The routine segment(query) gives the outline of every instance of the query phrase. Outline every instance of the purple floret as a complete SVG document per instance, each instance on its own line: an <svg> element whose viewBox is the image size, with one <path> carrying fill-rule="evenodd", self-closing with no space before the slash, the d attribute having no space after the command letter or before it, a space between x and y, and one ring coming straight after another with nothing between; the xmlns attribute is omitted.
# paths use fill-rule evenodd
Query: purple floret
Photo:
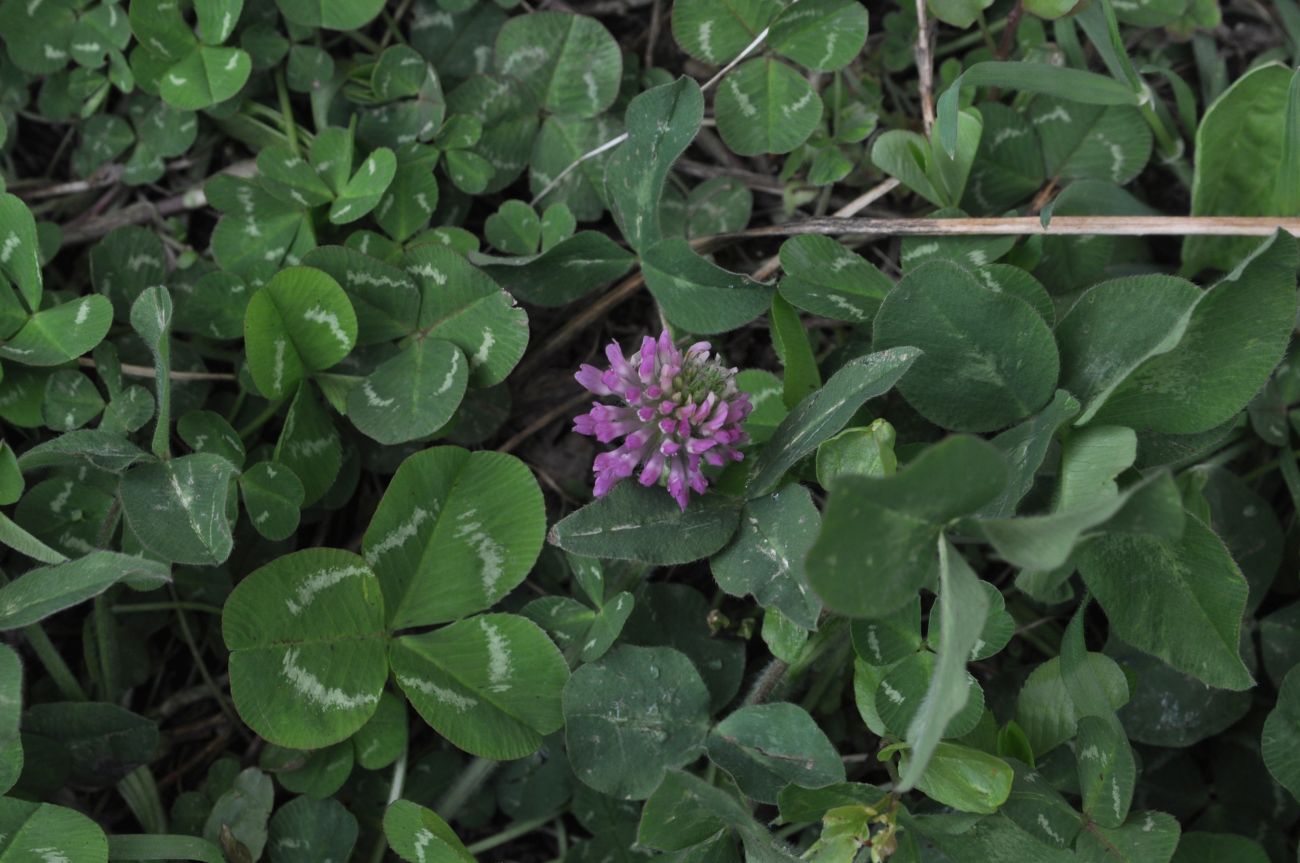
<svg viewBox="0 0 1300 863"><path fill-rule="evenodd" d="M709 485L701 467L706 463L715 466L744 459L738 447L748 441L741 425L752 408L747 395L735 386L736 368L726 368L710 352L709 342L696 342L683 352L674 346L667 331L657 339L645 336L640 350L627 359L616 342L605 348L610 367L604 370L585 363L575 375L577 381L595 396L618 398L619 404L594 403L590 411L575 418L574 430L608 444L623 440L616 449L596 456L594 495L603 497L619 482L637 473L638 482L647 487L664 481L670 494L685 511L691 490L701 495Z"/></svg>

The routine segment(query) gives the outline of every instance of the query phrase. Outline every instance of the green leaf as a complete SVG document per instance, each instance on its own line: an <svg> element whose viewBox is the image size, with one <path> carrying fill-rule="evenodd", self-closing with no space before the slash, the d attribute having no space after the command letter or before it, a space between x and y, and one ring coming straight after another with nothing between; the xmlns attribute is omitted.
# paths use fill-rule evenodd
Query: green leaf
<svg viewBox="0 0 1300 863"><path fill-rule="evenodd" d="M999 453L989 443L970 436L954 436L927 448L896 475L884 477L843 477L833 486L823 518L822 529L806 560L809 583L830 609L850 616L879 618L887 616L911 600L936 569L935 543L945 523L979 509L1004 487L1007 472Z"/></svg>
<svg viewBox="0 0 1300 863"><path fill-rule="evenodd" d="M789 238L781 247L780 258L785 275L779 286L780 294L794 306L810 313L854 323L864 323L873 319L882 301L893 287L892 281L869 262L830 237L808 235Z"/></svg>
<svg viewBox="0 0 1300 863"><path fill-rule="evenodd" d="M617 42L596 18L559 11L544 11L509 19L499 32L495 47L495 70L513 78L536 97L543 108L552 113L582 117L594 117L610 107L617 95L622 73L622 57Z"/></svg>
<svg viewBox="0 0 1300 863"><path fill-rule="evenodd" d="M338 792L354 770L354 747L352 741L344 741L328 747L307 752L277 746L273 744L267 745L259 754L259 767L274 775L279 785L289 792L307 795L317 799L325 799Z"/></svg>
<svg viewBox="0 0 1300 863"><path fill-rule="evenodd" d="M626 111L627 139L609 159L605 174L605 188L611 212L628 244L636 251L644 251L666 237L659 223L661 201L667 176L672 165L694 139L703 118L704 102L700 87L693 79L684 76L671 83L651 88L633 98Z"/></svg>
<svg viewBox="0 0 1300 863"><path fill-rule="evenodd" d="M225 863L225 859L218 846L200 837L176 834L168 835L146 834L116 834L108 838L108 859L140 861L159 860L167 861L182 860L191 860L203 863Z"/></svg>
<svg viewBox="0 0 1300 863"><path fill-rule="evenodd" d="M527 315L497 283L450 248L426 244L414 248L402 258L402 267L415 279L421 290L419 328L424 334L450 342L460 348L469 361L470 385L487 388L503 381L525 352L529 336Z"/></svg>
<svg viewBox="0 0 1300 863"><path fill-rule="evenodd" d="M819 445L816 455L816 474L818 482L825 488L831 487L835 480L843 476L888 476L897 472L898 465L894 449L897 431L884 419L876 419L869 426L847 429Z"/></svg>
<svg viewBox="0 0 1300 863"><path fill-rule="evenodd" d="M8 53L17 67L33 75L42 75L63 70L68 62L71 37L75 30L75 13L70 3L42 3L34 6L15 0L0 6L0 29L5 33Z"/></svg>
<svg viewBox="0 0 1300 863"><path fill-rule="evenodd" d="M1052 401L1040 413L1001 433L991 440L992 445L1001 452L1009 467L1009 480L1001 492L980 511L979 516L995 518L1013 515L1018 504L1030 490L1059 428L1079 413L1080 406L1077 400L1068 392L1058 389Z"/></svg>
<svg viewBox="0 0 1300 863"><path fill-rule="evenodd" d="M968 699L966 663L976 650L989 612L989 603L980 581L961 555L945 537L939 540L939 606L942 616L938 657L925 698L908 727L906 738L910 746L908 765L900 777L900 791L921 783L931 759L951 719L960 713Z"/></svg>
<svg viewBox="0 0 1300 863"><path fill-rule="evenodd" d="M1009 798L1014 779L1014 773L1010 765L1001 759L981 751L953 743L943 742L937 744L923 772L916 783L916 788L935 801L963 812L992 814ZM910 770L910 762L905 758L902 765L905 771Z"/></svg>
<svg viewBox="0 0 1300 863"><path fill-rule="evenodd" d="M723 0L676 0L673 5L671 26L675 40L682 50L697 60L712 65L723 65L739 55L771 21L781 9L781 5L773 0L742 0L736 3Z"/></svg>
<svg viewBox="0 0 1300 863"><path fill-rule="evenodd" d="M1126 277L1105 282L1087 291L1070 309L1057 326L1055 333L1061 356L1061 387L1079 399L1083 409L1075 424L1084 425L1100 411L1110 396L1147 359L1174 349L1183 338L1202 292L1189 282L1171 276L1150 275Z"/></svg>
<svg viewBox="0 0 1300 863"><path fill-rule="evenodd" d="M753 209L753 193L744 182L735 177L719 176L708 180L693 188L687 196L686 205L686 234L691 238L711 236L743 230L748 225Z"/></svg>
<svg viewBox="0 0 1300 863"><path fill-rule="evenodd" d="M937 19L953 26L963 29L969 28L977 19L982 17L983 10L992 5L992 0L926 0L926 6Z"/></svg>
<svg viewBox="0 0 1300 863"><path fill-rule="evenodd" d="M38 803L5 796L0 801L0 845L0 861L54 861L59 858L80 863L104 863L108 860L108 842L102 829L88 817L74 810L48 803Z"/></svg>
<svg viewBox="0 0 1300 863"><path fill-rule="evenodd" d="M100 429L81 429L66 433L28 449L18 459L18 466L25 472L45 467L85 463L111 473L121 473L137 462L150 458L148 454L119 434L104 431Z"/></svg>
<svg viewBox="0 0 1300 863"><path fill-rule="evenodd" d="M377 206L396 174L397 162L394 153L385 146L373 151L361 164L351 178L340 190L329 211L328 218L331 223L337 225L347 224L365 216Z"/></svg>
<svg viewBox="0 0 1300 863"><path fill-rule="evenodd" d="M1219 860L1232 860L1238 863L1267 863L1271 859L1258 842L1252 839L1232 833L1216 833L1193 831L1181 836L1173 859L1174 863L1212 863Z"/></svg>
<svg viewBox="0 0 1300 863"><path fill-rule="evenodd" d="M1261 741L1262 756L1269 773L1295 797L1300 798L1300 674L1293 668L1282 681L1276 704L1269 713L1263 725Z"/></svg>
<svg viewBox="0 0 1300 863"><path fill-rule="evenodd" d="M1062 672L1062 658L1054 657L1035 668L1024 682L1016 706L1015 721L1024 731L1036 756L1040 758L1076 735L1078 720L1098 706L1086 710L1074 704ZM1095 678L1104 696L1104 706L1111 712L1123 706L1129 697L1128 683L1119 665L1109 657L1095 652L1085 652L1084 657L1072 671L1072 675Z"/></svg>
<svg viewBox="0 0 1300 863"><path fill-rule="evenodd" d="M250 295L243 280L232 272L219 270L204 274L189 286L174 316L173 326L179 331L222 340L241 339L247 302ZM178 291L185 290L178 284Z"/></svg>
<svg viewBox="0 0 1300 863"><path fill-rule="evenodd" d="M307 208L319 206L333 200L334 194L313 165L285 146L277 145L263 148L257 155L258 174L262 187L277 198L289 204ZM339 156L339 162L345 157L348 161L343 166L345 171L350 165L350 152L344 156ZM313 159L321 148L318 144L313 149ZM329 141L328 136L322 136L321 141Z"/></svg>
<svg viewBox="0 0 1300 863"><path fill-rule="evenodd" d="M517 298L531 304L546 307L561 306L578 299L626 274L636 259L602 232L582 231L551 247L538 256L512 260L497 258L484 261L486 272Z"/></svg>
<svg viewBox="0 0 1300 863"><path fill-rule="evenodd" d="M352 741L355 746L357 764L368 770L379 770L393 764L407 749L409 735L406 705L401 698L386 690L382 695L376 712L354 736Z"/></svg>
<svg viewBox="0 0 1300 863"><path fill-rule="evenodd" d="M685 563L707 557L719 551L735 533L740 513L740 502L716 494L697 499L684 512L663 489L643 487L630 481L619 484L607 495L569 515L551 527L547 541L573 554L636 561L658 565Z"/></svg>
<svg viewBox="0 0 1300 863"><path fill-rule="evenodd" d="M1181 539L1175 541L1137 534L1112 534L1093 541L1081 553L1077 562L1085 583L1106 612L1114 633L1129 643L1214 687L1237 690L1253 686L1253 679L1239 656L1240 628L1248 589L1244 578L1219 538L1194 516L1188 515Z"/></svg>
<svg viewBox="0 0 1300 863"><path fill-rule="evenodd" d="M30 317L18 332L0 347L0 358L31 366L46 366L61 365L89 352L105 337L112 322L113 313L111 304L106 297L90 295L39 311Z"/></svg>
<svg viewBox="0 0 1300 863"><path fill-rule="evenodd" d="M7 506L18 501L22 495L25 487L25 481L13 450L7 442L0 440L0 506Z"/></svg>
<svg viewBox="0 0 1300 863"><path fill-rule="evenodd" d="M1079 784L1081 789L1083 812L1095 823L1103 827L1117 828L1123 824L1133 797L1136 774L1136 767L1132 750L1121 726L1116 722L1095 716L1084 716L1079 719L1077 742Z"/></svg>
<svg viewBox="0 0 1300 863"><path fill-rule="evenodd" d="M123 512L132 530L146 549L164 560L191 565L211 565L223 563L232 551L233 543L227 508L230 481L237 471L234 465L219 456L206 453L198 453L164 461L153 462L132 468L122 476L119 491Z"/></svg>
<svg viewBox="0 0 1300 863"><path fill-rule="evenodd" d="M358 429L381 444L399 444L429 436L449 422L463 398L468 380L468 364L459 348L449 342L434 338L417 338L396 354L386 360L349 392L347 403L347 415Z"/></svg>
<svg viewBox="0 0 1300 863"><path fill-rule="evenodd" d="M561 691L568 679L568 667L561 653L537 625L523 617L507 614L488 614L456 622L429 633L399 637L392 644L390 660L396 680L419 715L441 735L456 746L478 756L496 759L521 758L539 749L543 737L563 726L560 701Z"/></svg>
<svg viewBox="0 0 1300 863"><path fill-rule="evenodd" d="M578 779L604 794L621 799L646 799L660 782L665 772L685 765L700 755L708 728L709 692L688 657L670 648L649 648L622 645L598 661L582 666L570 678L563 691L563 710L567 749Z"/></svg>
<svg viewBox="0 0 1300 863"><path fill-rule="evenodd" d="M851 635L856 655L874 666L885 667L917 653L922 648L920 599L918 595L895 614L875 620L855 620L851 622Z"/></svg>
<svg viewBox="0 0 1300 863"><path fill-rule="evenodd" d="M1180 828L1178 821L1166 813L1154 811L1133 812L1122 827L1113 829L1091 824L1081 832L1076 844L1076 852L1078 863L1169 863L1179 842Z"/></svg>
<svg viewBox="0 0 1300 863"><path fill-rule="evenodd" d="M994 215L1025 200L1043 186L1042 150L1033 128L1022 113L1000 103L984 102L979 105L983 129L961 204L962 208L978 215Z"/></svg>
<svg viewBox="0 0 1300 863"><path fill-rule="evenodd" d="M230 787L216 799L203 827L203 836L211 842L220 843L225 849L242 847L248 858L255 859L261 856L268 838L267 824L274 802L274 791L272 780L256 767L249 767L235 776Z"/></svg>
<svg viewBox="0 0 1300 863"><path fill-rule="evenodd" d="M682 848L692 839L698 840L711 825L715 834L724 827L721 847L716 842L699 845L702 859L732 861L738 859L727 834L734 832L741 837L747 863L793 863L798 859L750 813L749 808L726 791L686 772L671 770L665 774L661 785L647 801L636 836L637 844L674 850Z"/></svg>
<svg viewBox="0 0 1300 863"><path fill-rule="evenodd" d="M1067 97L1039 96L1026 113L1041 142L1046 176L1053 177L1100 180L1120 185L1127 184L1139 174L1149 161L1153 145L1152 131L1137 109L1126 105L1086 105Z"/></svg>
<svg viewBox="0 0 1300 863"><path fill-rule="evenodd" d="M298 527L304 492L302 484L296 475L286 467L271 461L262 461L252 466L240 476L239 482L245 508L254 527L265 538L275 541L287 539Z"/></svg>
<svg viewBox="0 0 1300 863"><path fill-rule="evenodd" d="M154 360L155 391L157 395L157 419L151 445L156 457L165 458L171 453L169 444L171 420L171 353L170 330L172 320L173 306L170 294L164 286L154 286L141 292L132 305L130 315L131 325L149 350Z"/></svg>
<svg viewBox="0 0 1300 863"><path fill-rule="evenodd" d="M1009 817L997 816L972 820L968 815L929 815L909 819L916 829L951 859L1005 863L1016 861L1032 860L1036 863L1078 863L1072 851L1060 850L1046 844L1035 834L1028 833Z"/></svg>
<svg viewBox="0 0 1300 863"><path fill-rule="evenodd" d="M276 810L268 825L268 857L271 863L314 863L321 860L346 860L350 858L357 839L359 828L356 817L335 799L317 800L305 796L293 799Z"/></svg>
<svg viewBox="0 0 1300 863"><path fill-rule="evenodd" d="M733 776L748 797L761 802L775 803L781 790L791 783L806 788L822 788L844 780L844 767L834 746L807 712L794 704L775 703L746 706L732 712L710 732L707 743L708 757Z"/></svg>
<svg viewBox="0 0 1300 863"><path fill-rule="evenodd" d="M261 392L268 398L280 398L288 394L294 385L311 373L329 368L348 355L356 341L357 319L348 297L336 281L324 272L307 267L292 267L281 271L250 298L245 318L244 333L249 371Z"/></svg>
<svg viewBox="0 0 1300 863"><path fill-rule="evenodd" d="M871 162L938 207L954 207L961 201L984 131L981 116L972 110L967 110L954 117L953 122L959 127L954 151L951 155L941 147L939 131L927 141L925 137L907 130L889 130L877 138L871 149Z"/></svg>
<svg viewBox="0 0 1300 863"><path fill-rule="evenodd" d="M113 301L116 315L120 318L128 318L131 306L141 291L152 285L157 285L165 281L167 273L165 254L162 242L155 233L137 226L127 226L113 231L90 250L91 278L96 290Z"/></svg>
<svg viewBox="0 0 1300 863"><path fill-rule="evenodd" d="M0 271L16 284L29 309L39 309L43 288L41 262L34 218L22 200L11 194L0 193ZM14 3L15 9L20 4Z"/></svg>
<svg viewBox="0 0 1300 863"><path fill-rule="evenodd" d="M56 702L31 705L24 714L23 731L25 735L44 737L66 756L71 770L70 781L91 787L111 785L153 757L159 745L159 730L155 722L112 703L82 701L61 703Z"/></svg>
<svg viewBox="0 0 1300 863"><path fill-rule="evenodd" d="M540 218L534 209L525 202L517 200L508 200L502 204L498 211L487 218L484 223L484 235L488 242L506 254L521 255L536 254L541 238L542 227Z"/></svg>
<svg viewBox="0 0 1300 863"><path fill-rule="evenodd" d="M318 401L311 387L304 384L299 387L288 411L273 454L273 460L286 465L297 475L304 488L304 506L311 505L321 498L333 485L342 461L342 448L340 438L330 418Z"/></svg>
<svg viewBox="0 0 1300 863"><path fill-rule="evenodd" d="M951 157L958 149L958 116L960 95L963 87L991 86L1055 96L1090 105L1137 105L1138 97L1127 84L1113 78L1073 68L1026 61L1008 62L984 61L971 65L941 94L936 103L936 136L944 151Z"/></svg>
<svg viewBox="0 0 1300 863"><path fill-rule="evenodd" d="M383 816L383 833L394 852L408 863L474 863L475 859L468 851L449 825L431 810L407 800L397 800L389 805Z"/></svg>
<svg viewBox="0 0 1300 863"><path fill-rule="evenodd" d="M22 699L23 670L21 661L12 648L5 646L0 649L0 744L8 746L18 739Z"/></svg>
<svg viewBox="0 0 1300 863"><path fill-rule="evenodd" d="M242 719L259 735L277 745L300 749L320 748L344 740L364 725L376 709L388 671L383 599L378 580L363 559L344 550L304 549L276 559L245 577L228 597L222 615L223 636L230 655L231 694Z"/></svg>
<svg viewBox="0 0 1300 863"><path fill-rule="evenodd" d="M787 471L826 440L839 432L865 402L889 391L915 363L922 352L912 347L895 347L851 360L827 380L824 386L801 401L780 424L756 460L745 493L751 498L764 496L774 491Z"/></svg>
<svg viewBox="0 0 1300 863"><path fill-rule="evenodd" d="M1279 63L1265 63L1241 75L1206 109L1196 133L1191 214L1198 216L1297 216L1300 211L1288 207L1290 190L1281 182L1285 169L1286 112L1292 71ZM1185 271L1191 275L1209 267L1229 272L1260 243L1256 238L1185 237L1182 253Z"/></svg>
<svg viewBox="0 0 1300 863"><path fill-rule="evenodd" d="M513 456L489 452L471 452L455 447L436 447L410 456L400 465L363 536L363 552L383 587L389 625L395 629L451 621L491 606L522 582L541 550L545 526L545 514L540 490L528 469Z"/></svg>
<svg viewBox="0 0 1300 863"><path fill-rule="evenodd" d="M246 455L243 443L231 425L219 414L212 411L201 410L188 413L181 417L177 423L177 435L195 452L209 453L222 457L237 467L243 468Z"/></svg>
<svg viewBox="0 0 1300 863"><path fill-rule="evenodd" d="M696 253L687 241L680 239L665 239L642 251L642 268L647 286L657 301L665 317L674 325L692 333L711 334L737 329L762 314L771 305L772 289L744 275L727 271Z"/></svg>
<svg viewBox="0 0 1300 863"><path fill-rule="evenodd" d="M601 218L606 208L605 172L612 156L608 150L581 162L563 178L560 174L585 154L612 140L620 139L623 131L622 115L606 113L593 118L560 117L552 116L544 118L536 137L528 164L530 192L536 197L546 190L545 202L566 204L579 222ZM450 151L448 155L448 169L454 169L451 157L455 154L469 155L471 151Z"/></svg>
<svg viewBox="0 0 1300 863"><path fill-rule="evenodd" d="M205 45L219 45L227 40L233 32L243 7L243 0L196 0L194 5L198 23L198 32Z"/></svg>
<svg viewBox="0 0 1300 863"><path fill-rule="evenodd" d="M788 302L777 295L772 297L772 304L769 313L769 324L774 348L783 368L783 399L787 407L794 407L800 400L818 389L822 383L816 361L808 335L798 314Z"/></svg>
<svg viewBox="0 0 1300 863"><path fill-rule="evenodd" d="M53 373L46 379L44 398L41 405L42 416L47 427L57 431L70 431L85 425L99 415L104 408L104 402L98 390L88 377L72 369L63 369Z"/></svg>
<svg viewBox="0 0 1300 863"><path fill-rule="evenodd" d="M804 567L804 559L816 536L820 517L807 488L801 485L790 485L771 495L747 501L740 515L740 526L726 547L711 558L710 566L719 587L733 596L752 595L761 607L779 609L784 615L806 629L815 629L822 604L808 588Z"/></svg>
<svg viewBox="0 0 1300 863"><path fill-rule="evenodd" d="M1126 514L1136 520L1136 528L1124 531L1177 541L1183 525L1181 501L1171 477L1166 473L1156 473L1134 484L1119 494L1101 495L1078 505L1043 515L981 521L978 528L1008 563L1035 571L1047 571L1062 566L1089 532L1113 519L1120 523L1111 527L1121 529ZM1108 430L1123 427L1097 427Z"/></svg>
<svg viewBox="0 0 1300 863"><path fill-rule="evenodd" d="M356 30L375 18L383 8L383 0L276 0L276 5L287 20L302 27L320 27L333 30Z"/></svg>
<svg viewBox="0 0 1300 863"><path fill-rule="evenodd" d="M807 68L820 71L833 71L848 65L861 51L866 41L869 20L867 10L858 0L804 0L804 4L796 8L788 7L778 15L771 28L769 43L777 53ZM675 16L680 5L674 7Z"/></svg>
<svg viewBox="0 0 1300 863"><path fill-rule="evenodd" d="M326 272L342 287L354 309L357 321L356 344L361 346L401 339L416 330L420 306L420 292L414 280L400 269L378 259L344 246L318 246L304 256L302 265Z"/></svg>
<svg viewBox="0 0 1300 863"><path fill-rule="evenodd" d="M807 140L822 119L823 102L805 78L788 65L770 58L755 58L746 61L727 75L720 84L714 107L718 132L730 150L741 156L788 153Z"/></svg>
<svg viewBox="0 0 1300 863"><path fill-rule="evenodd" d="M922 265L905 276L887 296L876 317L874 328L876 349L913 345L923 352L910 373L899 383L900 393L928 420L945 428L964 431L990 431L1010 425L1042 408L1055 391L1060 360L1050 329L1028 304L1018 298L987 290L973 273L945 260Z"/></svg>
<svg viewBox="0 0 1300 863"><path fill-rule="evenodd" d="M197 110L209 107L232 98L243 88L251 73L251 57L239 48L199 45L164 73L159 85L159 94L172 107L184 110Z"/></svg>
<svg viewBox="0 0 1300 863"><path fill-rule="evenodd" d="M403 242L427 226L438 204L440 192L437 178L426 166L417 164L398 166L392 181L374 211L375 221L394 241Z"/></svg>
<svg viewBox="0 0 1300 863"><path fill-rule="evenodd" d="M1230 273L1200 296L1181 341L1172 350L1147 360L1113 392L1094 420L1173 434L1191 434L1209 430L1235 416L1263 386L1284 354L1296 313L1295 271L1297 266L1296 240L1280 230Z"/></svg>
<svg viewBox="0 0 1300 863"><path fill-rule="evenodd" d="M93 551L83 557L31 570L0 588L0 630L9 630L29 625L100 594L122 579L137 579L158 585L170 580L170 573L167 567L154 561L109 551Z"/></svg>

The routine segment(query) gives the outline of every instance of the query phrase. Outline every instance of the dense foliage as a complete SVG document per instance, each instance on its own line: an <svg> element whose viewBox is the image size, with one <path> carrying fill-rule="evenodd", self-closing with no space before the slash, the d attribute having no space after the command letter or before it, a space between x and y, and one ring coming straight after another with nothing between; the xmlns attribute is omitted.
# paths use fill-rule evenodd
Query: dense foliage
<svg viewBox="0 0 1300 863"><path fill-rule="evenodd" d="M586 0L533 7L517 0L0 0L0 710L0 861L553 861L1061 863L1259 863L1295 860L1300 788L1300 373L1295 324L1300 207L1300 19L1296 0ZM1051 226L1080 215L1095 218L1081 235ZM982 218L1032 216L994 231Z"/></svg>

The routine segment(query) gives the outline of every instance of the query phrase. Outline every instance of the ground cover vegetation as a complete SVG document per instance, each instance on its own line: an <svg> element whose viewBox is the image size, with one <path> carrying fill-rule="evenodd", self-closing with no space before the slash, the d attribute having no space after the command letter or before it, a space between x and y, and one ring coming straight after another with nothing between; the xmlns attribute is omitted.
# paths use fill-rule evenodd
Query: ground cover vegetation
<svg viewBox="0 0 1300 863"><path fill-rule="evenodd" d="M3 863L404 861L947 863L1277 863L1295 859L1300 787L1300 360L1295 347L1300 196L1300 5L1283 0L2 0L0 25L0 859Z"/></svg>

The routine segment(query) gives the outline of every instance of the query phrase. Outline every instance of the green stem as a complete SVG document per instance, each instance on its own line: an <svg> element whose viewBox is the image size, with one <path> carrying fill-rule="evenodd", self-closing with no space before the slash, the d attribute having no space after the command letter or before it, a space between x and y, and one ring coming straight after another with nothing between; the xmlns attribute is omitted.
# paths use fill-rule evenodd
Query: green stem
<svg viewBox="0 0 1300 863"><path fill-rule="evenodd" d="M242 440L247 441L265 424L274 417L283 403L283 398L270 402L264 410L257 415L247 424L238 430L238 434Z"/></svg>
<svg viewBox="0 0 1300 863"><path fill-rule="evenodd" d="M985 30L973 32L953 40L941 46L937 46L933 56L937 59L977 45L986 40L986 34L991 35L1001 32L1006 27L1008 22L1004 19L987 26Z"/></svg>
<svg viewBox="0 0 1300 863"><path fill-rule="evenodd" d="M195 640L184 612L177 606L175 610L183 638L200 674L213 696L222 712L241 735L248 739L248 735L234 710L225 697L223 692L211 675ZM174 606L179 604L174 586L169 586Z"/></svg>
<svg viewBox="0 0 1300 863"><path fill-rule="evenodd" d="M470 799L499 766L498 762L476 756L461 772L452 785L435 804L434 809L444 820L451 822Z"/></svg>
<svg viewBox="0 0 1300 863"><path fill-rule="evenodd" d="M394 765L388 800L390 806L402 797L408 764L408 750L404 749ZM388 845L386 836L381 828L370 857L370 863L382 863Z"/></svg>
<svg viewBox="0 0 1300 863"><path fill-rule="evenodd" d="M38 621L21 629L37 657L64 699L70 701L89 701L89 697ZM9 584L10 580L4 573L0 571L0 586Z"/></svg>
<svg viewBox="0 0 1300 863"><path fill-rule="evenodd" d="M518 822L498 833L470 845L466 848L472 856L494 848L530 832L552 820L552 814L538 818Z"/></svg>
<svg viewBox="0 0 1300 863"><path fill-rule="evenodd" d="M176 601L174 602L158 602L117 604L112 607L113 614L124 614L163 611L186 610L216 615L222 615L221 607L206 603L187 601Z"/></svg>
<svg viewBox="0 0 1300 863"><path fill-rule="evenodd" d="M65 661L55 648L45 631L38 623L23 628L23 631L39 661L40 661L64 699L70 701L86 701L90 698Z"/></svg>
<svg viewBox="0 0 1300 863"><path fill-rule="evenodd" d="M295 121L284 72L281 68L276 74L276 86L284 129L289 149L297 156L301 156L297 131L297 125Z"/></svg>

